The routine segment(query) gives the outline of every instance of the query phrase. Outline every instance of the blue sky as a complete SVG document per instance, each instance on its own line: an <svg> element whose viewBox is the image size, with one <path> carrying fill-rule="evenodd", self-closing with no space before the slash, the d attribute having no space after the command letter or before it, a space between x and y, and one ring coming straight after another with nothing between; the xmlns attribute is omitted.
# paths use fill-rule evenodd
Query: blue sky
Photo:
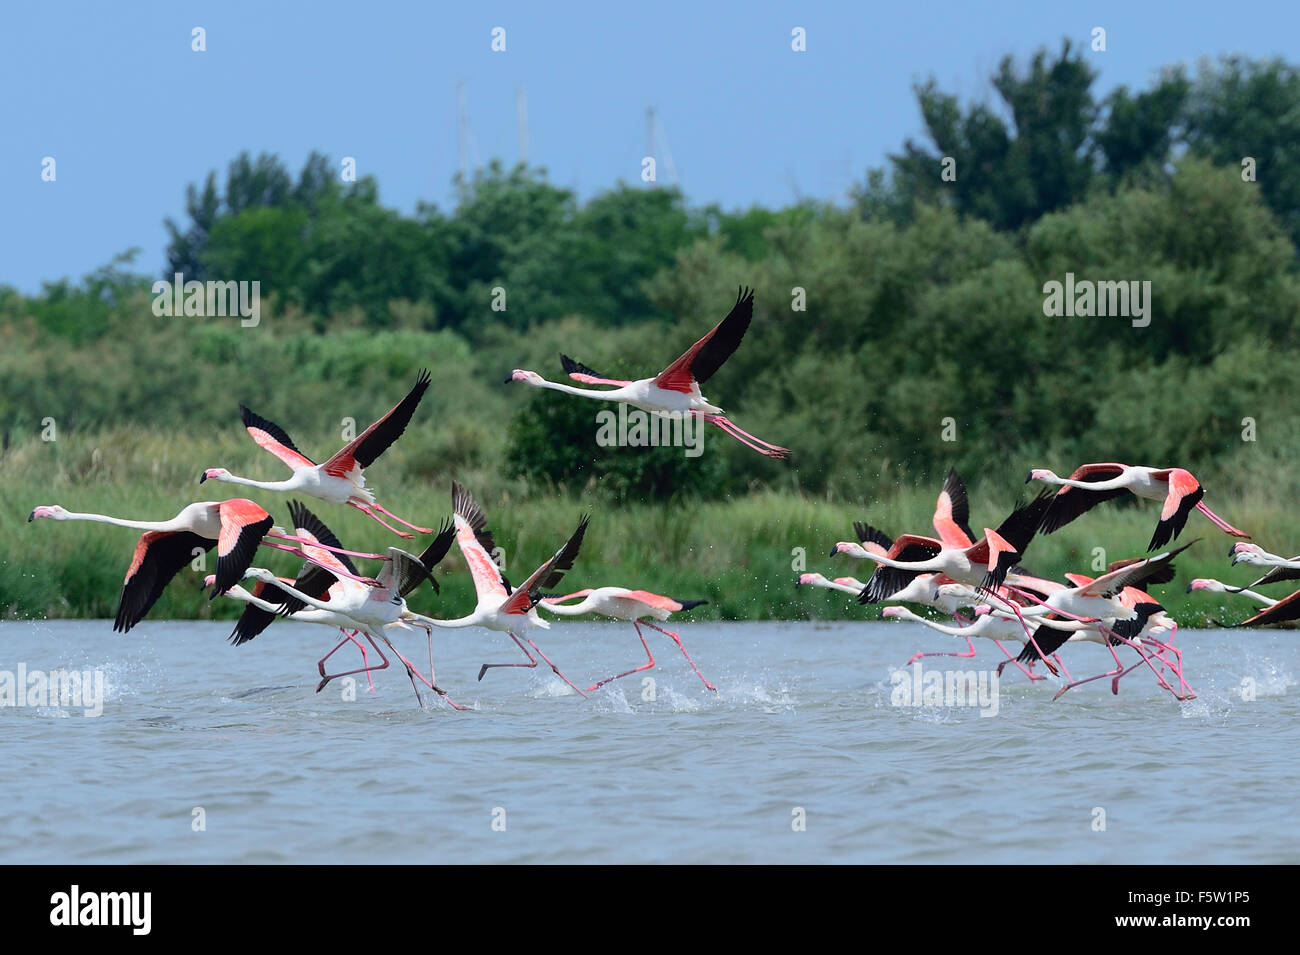
<svg viewBox="0 0 1300 955"><path fill-rule="evenodd" d="M1300 59L1300 5L1269 4L1091 2L895 3L716 3L664 0L651 4L372 2L230 2L5 4L0 22L0 282L36 292L42 280L83 275L133 245L142 249L136 268L154 274L164 267L164 216L182 214L185 187L245 150L277 152L296 172L311 149L356 158L359 173L376 175L385 204L410 212L421 199L449 207L458 163L456 85L464 81L477 160L519 157L515 102L518 88L527 95L529 159L584 197L622 180L637 181L646 147L646 107L655 106L683 189L692 203L785 205L797 196L835 199L921 127L911 85L930 76L965 98L991 98L988 77L1006 52L1023 59L1043 44L1055 50L1066 35L1085 48L1095 25L1107 29L1107 52L1090 55L1101 72L1099 89L1146 86L1161 66L1229 52ZM191 51L191 28L205 28L207 52ZM791 51L791 29L806 29L807 52ZM41 181L41 161L56 158L57 181ZM491 30L506 29L506 52L491 51Z"/></svg>

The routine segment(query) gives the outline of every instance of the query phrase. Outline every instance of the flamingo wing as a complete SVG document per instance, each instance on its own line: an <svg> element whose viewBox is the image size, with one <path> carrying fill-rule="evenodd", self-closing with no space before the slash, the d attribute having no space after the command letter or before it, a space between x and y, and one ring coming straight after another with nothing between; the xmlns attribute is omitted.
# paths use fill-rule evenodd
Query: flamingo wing
<svg viewBox="0 0 1300 955"><path fill-rule="evenodd" d="M1040 624L1034 631L1034 640L1026 642L1017 659L1021 663L1037 662L1041 657L1035 646L1035 641L1044 654L1050 655L1054 653L1074 635L1072 631L1059 629L1046 624Z"/></svg>
<svg viewBox="0 0 1300 955"><path fill-rule="evenodd" d="M580 549L589 521L589 516L584 516L571 536L552 558L535 570L509 597L501 606L501 612L509 614L524 614L534 607L540 598L543 590L556 586L563 577L565 572L572 568Z"/></svg>
<svg viewBox="0 0 1300 955"><path fill-rule="evenodd" d="M1042 523L1042 533L1047 534L1053 533L1103 502L1122 496L1129 492L1124 488L1097 490L1085 489L1066 485L1060 487ZM1092 483L1104 482L1121 476L1127 469L1126 465L1110 462L1083 465L1073 472L1068 479Z"/></svg>
<svg viewBox="0 0 1300 955"><path fill-rule="evenodd" d="M314 467L314 462L299 451L286 431L274 423L256 414L241 404L240 411L243 424L257 445L270 452L293 470L305 467Z"/></svg>
<svg viewBox="0 0 1300 955"><path fill-rule="evenodd" d="M690 609L696 606L704 605L708 601L683 601L641 590L635 590L619 596L623 599L637 601L650 608L674 612L678 612Z"/></svg>
<svg viewBox="0 0 1300 955"><path fill-rule="evenodd" d="M1165 553L1133 563L1128 564L1094 579L1086 588L1085 594L1106 597L1113 597L1128 587L1142 588L1148 582L1172 579L1174 574L1172 562L1177 555L1199 541L1199 538Z"/></svg>
<svg viewBox="0 0 1300 955"><path fill-rule="evenodd" d="M1148 550L1153 551L1164 546L1181 533L1191 512L1204 496L1204 490L1196 479L1189 472L1179 469L1170 469L1167 480L1168 492L1163 505L1160 519L1153 534Z"/></svg>
<svg viewBox="0 0 1300 955"><path fill-rule="evenodd" d="M479 601L490 595L504 597L511 593L511 589L492 555L500 551L491 533L487 528L485 514L468 490L456 482L452 483L453 516L457 542L465 559L472 576Z"/></svg>
<svg viewBox="0 0 1300 955"><path fill-rule="evenodd" d="M923 571L891 567L882 564L877 567L868 580L859 599L863 604L876 603L889 598L912 582ZM934 539L917 535L904 534L895 539L886 556L891 559L903 562L922 562L936 557L942 550L942 543Z"/></svg>
<svg viewBox="0 0 1300 955"><path fill-rule="evenodd" d="M1235 626L1241 627L1250 626L1258 626L1300 619L1300 591L1296 591L1278 602Z"/></svg>
<svg viewBox="0 0 1300 955"><path fill-rule="evenodd" d="M561 353L561 363L566 374L572 379L581 383L597 385L608 385L621 387L631 384L631 381L613 379L603 375Z"/></svg>
<svg viewBox="0 0 1300 955"><path fill-rule="evenodd" d="M854 522L854 529L859 541L868 552L883 556L887 556L894 543L892 539L882 531L863 522Z"/></svg>
<svg viewBox="0 0 1300 955"><path fill-rule="evenodd" d="M727 316L656 377L653 384L663 389L688 394L697 386L707 381L737 348L751 323L753 312L753 291L742 288L738 293L737 301Z"/></svg>
<svg viewBox="0 0 1300 955"><path fill-rule="evenodd" d="M366 469L403 434L431 382L430 372L422 370L415 384L405 397L386 414L372 424L360 435L326 461L323 466L326 473L336 477L346 477L356 468Z"/></svg>
<svg viewBox="0 0 1300 955"><path fill-rule="evenodd" d="M969 504L965 484L955 468L951 468L937 500L933 521L933 525L940 538L946 546L961 549L969 547L976 539L969 525Z"/></svg>
<svg viewBox="0 0 1300 955"><path fill-rule="evenodd" d="M253 639L267 628L276 618L276 614L248 603L239 617L228 639L232 645L241 645ZM252 592L254 596L274 605L279 604L291 599L287 593L278 586L258 580ZM294 586L300 588L295 580Z"/></svg>
<svg viewBox="0 0 1300 955"><path fill-rule="evenodd" d="M143 534L138 540L132 562L125 577L114 626L114 632L128 632L146 615L171 580L195 555L194 550L209 551L218 542L188 531L161 532L151 531Z"/></svg>
<svg viewBox="0 0 1300 955"><path fill-rule="evenodd" d="M399 588L399 594L404 598L419 585L423 579L428 579L436 594L440 593L440 588L436 579L432 576L434 570L447 554L456 535L454 521L444 521L438 533L430 544L419 557L419 561L425 571L424 576L411 578L414 582Z"/></svg>
<svg viewBox="0 0 1300 955"><path fill-rule="evenodd" d="M239 581L251 564L258 546L274 524L272 517L263 509L248 499L231 499L218 505L221 527L217 543L218 559L215 583L210 599L224 592Z"/></svg>

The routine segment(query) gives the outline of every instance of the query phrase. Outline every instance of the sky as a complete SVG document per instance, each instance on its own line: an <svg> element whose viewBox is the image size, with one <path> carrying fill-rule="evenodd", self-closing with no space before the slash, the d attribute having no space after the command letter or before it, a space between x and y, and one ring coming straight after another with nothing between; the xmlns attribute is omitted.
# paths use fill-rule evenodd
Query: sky
<svg viewBox="0 0 1300 955"><path fill-rule="evenodd" d="M521 89L527 102L527 160L585 198L622 181L638 182L647 148L647 109L653 107L679 183L691 204L783 206L799 198L837 200L906 140L923 134L912 86L931 77L965 100L993 101L988 79L1006 53L1023 62L1042 45L1055 52L1068 36L1101 72L1096 91L1146 87L1164 66L1232 52L1300 61L1300 4L1207 2L879 2L875 0L776 3L658 0L653 4L411 2L378 0L9 3L0 12L0 283L35 293L44 281L84 275L137 246L136 270L160 275L165 266L165 217L183 217L185 188L244 151L277 153L296 174L311 150L355 159L358 175L375 175L384 204L410 213L420 201L454 206L452 178L459 167L457 86L464 84L471 165L521 157L516 102ZM1089 49L1094 27L1106 29L1106 52ZM805 30L806 51L791 50L794 28ZM41 179L45 157L55 159L55 181ZM206 51L192 50L195 27L205 30ZM491 49L496 27L504 29L505 51Z"/></svg>

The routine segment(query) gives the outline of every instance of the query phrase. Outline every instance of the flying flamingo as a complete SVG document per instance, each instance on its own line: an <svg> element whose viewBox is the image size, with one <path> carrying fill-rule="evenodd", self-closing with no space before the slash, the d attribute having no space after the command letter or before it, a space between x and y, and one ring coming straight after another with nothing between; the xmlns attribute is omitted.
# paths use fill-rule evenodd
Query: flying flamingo
<svg viewBox="0 0 1300 955"><path fill-rule="evenodd" d="M1199 481L1189 472L1180 468L1157 469L1114 463L1095 463L1082 465L1067 478L1060 478L1049 469L1032 469L1025 483L1036 480L1061 487L1043 523L1043 533L1051 534L1102 502L1129 492L1140 498L1163 501L1163 510L1147 550L1154 551L1170 542L1180 534L1192 509L1199 510L1225 533L1242 538L1251 537L1217 516L1202 500L1205 492Z"/></svg>
<svg viewBox="0 0 1300 955"><path fill-rule="evenodd" d="M721 408L710 403L702 394L700 388L721 366L737 348L750 324L753 312L753 291L741 290L734 306L727 316L689 349L655 377L633 381L612 379L561 355L564 370L573 380L592 385L613 386L610 390L595 391L550 381L531 371L515 368L505 383L516 381L532 386L604 401L622 402L653 414L672 418L690 414L718 427L748 447L768 457L781 460L789 455L789 449L770 444L744 431L730 421Z"/></svg>
<svg viewBox="0 0 1300 955"><path fill-rule="evenodd" d="M576 616L587 613L593 613L613 619L632 623L647 653L647 664L595 683L586 689L591 692L612 681L655 666L655 660L640 629L641 624L671 637L708 690L716 692L716 687L705 678L685 648L678 634L655 625L645 618L651 617L662 622L667 620L672 613L688 610L706 603L706 601L681 601L644 591L613 587L604 587L595 589L586 589L562 596L552 595L544 596L537 606L557 615ZM567 601L582 598L578 604L567 604Z"/></svg>
<svg viewBox="0 0 1300 955"><path fill-rule="evenodd" d="M330 589L325 600L311 596L313 577L338 575L337 568L314 567L308 570L302 589L286 584L267 569L254 567L248 569L245 575L274 586L286 596L328 616L305 618L306 610L296 611L300 619L363 631L372 639L377 636L406 666L413 683L416 676L455 708L460 709L437 684L433 660L432 631L424 617L409 610L404 599L427 579L437 591L437 584L430 573L450 548L454 530L448 525L437 536L428 549L418 557L394 547L388 549L388 560L373 586L357 585L348 578L337 578L345 585L336 591ZM427 680L393 645L384 631L391 628L410 629L412 623L428 632L431 674ZM320 666L323 677L316 691L347 673L323 674L323 659ZM282 613L291 613L290 607L282 603L279 608Z"/></svg>
<svg viewBox="0 0 1300 955"><path fill-rule="evenodd" d="M134 521L100 514L72 512L58 505L42 505L33 509L27 521L44 518L59 521L87 521L146 531L137 542L132 562L126 574L114 626L115 631L128 632L147 614L170 581L199 551L218 550L218 561L211 598L228 589L241 579L258 545L273 547L306 556L301 550L264 539L299 541L274 524L270 514L248 499L231 499L223 502L201 502L188 505L169 521Z"/></svg>
<svg viewBox="0 0 1300 955"><path fill-rule="evenodd" d="M796 587L808 586L825 589L835 590L856 596L860 594L865 585L854 577L840 577L832 580L819 573L805 573L800 575L796 583Z"/></svg>
<svg viewBox="0 0 1300 955"><path fill-rule="evenodd" d="M209 479L273 491L298 492L332 503L349 505L361 511L402 538L411 539L414 535L393 527L375 513L377 511L422 534L431 534L434 530L409 523L379 504L365 484L364 471L401 436L430 384L431 379L428 370L421 372L416 383L403 400L322 464L317 465L299 451L285 430L240 405L243 423L255 442L278 458L294 472L290 478L281 481L263 482L234 475L224 468L209 468L200 475L199 484Z"/></svg>
<svg viewBox="0 0 1300 955"><path fill-rule="evenodd" d="M544 590L554 587L572 567L580 549L589 519L585 515L569 539L550 559L540 566L516 589L512 589L491 556L498 548L487 526L484 512L467 489L453 481L452 496L456 539L470 571L475 587L478 603L470 615L454 619L419 618L423 623L444 628L482 627L507 634L527 657L528 663L482 664L478 677L480 681L489 669L499 667L537 668L537 662L516 633L524 633L524 639L550 667L557 676L584 698L588 695L564 675L526 633L533 628L549 629L550 624L538 615L536 608Z"/></svg>
<svg viewBox="0 0 1300 955"><path fill-rule="evenodd" d="M1248 588L1239 588L1224 583L1215 579L1203 578L1196 578L1189 582L1186 593L1201 591L1215 593L1224 593L1239 594L1258 603L1265 608L1275 605L1278 601Z"/></svg>

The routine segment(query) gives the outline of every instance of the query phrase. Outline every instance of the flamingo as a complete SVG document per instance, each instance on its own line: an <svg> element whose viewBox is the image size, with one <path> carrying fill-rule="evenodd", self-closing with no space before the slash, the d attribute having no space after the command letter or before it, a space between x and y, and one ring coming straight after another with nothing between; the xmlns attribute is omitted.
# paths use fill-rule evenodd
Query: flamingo
<svg viewBox="0 0 1300 955"><path fill-rule="evenodd" d="M483 664L477 677L481 681L488 669L499 667L537 668L537 663L515 631L524 632L524 639L550 667L557 676L585 699L588 695L562 673L526 633L533 628L549 629L550 624L539 616L536 610L542 590L554 587L572 567L580 549L590 519L585 515L567 542L547 561L540 566L516 589L512 589L491 556L498 549L487 526L484 512L467 489L453 481L452 492L455 535L474 582L477 600L475 610L469 615L454 619L419 618L423 623L444 628L480 627L508 634L530 662Z"/></svg>
<svg viewBox="0 0 1300 955"><path fill-rule="evenodd" d="M1231 566L1242 563L1252 566L1267 567L1271 569L1268 573L1249 586L1259 586L1289 580L1300 579L1300 557L1285 558L1265 551L1257 544L1239 542L1230 547Z"/></svg>
<svg viewBox="0 0 1300 955"><path fill-rule="evenodd" d="M593 613L613 619L632 623L647 653L647 664L595 683L586 689L591 692L612 681L655 666L655 661L640 628L642 624L668 636L674 641L706 688L715 692L717 688L704 677L684 646L678 634L655 625L645 618L651 617L662 622L667 620L672 613L688 610L706 603L702 600L678 600L641 590L631 590L619 587L604 587L593 589L585 589L563 596L545 595L537 605L553 614L571 616ZM570 605L566 602L580 598L580 603Z"/></svg>
<svg viewBox="0 0 1300 955"><path fill-rule="evenodd" d="M805 573L800 575L795 585L797 587L808 586L825 589L835 590L856 596L860 594L865 585L854 577L840 577L832 580L819 573Z"/></svg>
<svg viewBox="0 0 1300 955"><path fill-rule="evenodd" d="M290 541L300 540L275 525L269 513L251 500L237 498L219 502L200 502L187 505L170 521L135 521L94 513L71 512L59 505L41 505L33 509L27 520L86 521L146 531L138 540L125 580L114 625L114 631L127 633L147 614L170 581L200 551L218 550L218 563L210 600L239 581L251 562L257 545L279 548L305 557L304 551L263 539L267 537Z"/></svg>
<svg viewBox="0 0 1300 955"><path fill-rule="evenodd" d="M1007 573L1022 557L1034 535L1051 500L1051 493L1044 491L1028 504L1019 507L1005 519L996 531L987 527L980 542L965 547L945 545L941 540L909 534L897 538L884 556L868 551L865 556L879 565L868 581L863 593L863 602L875 602L890 598L919 574L927 572L942 573L956 582L991 589L1001 585ZM832 551L832 555L845 551L841 542Z"/></svg>
<svg viewBox="0 0 1300 955"><path fill-rule="evenodd" d="M356 508L402 538L411 539L414 535L393 527L377 515L376 510L418 533L429 534L434 530L409 523L379 504L365 484L364 471L403 434L431 381L429 372L425 369L404 399L321 465L317 465L299 451L285 430L241 405L240 410L244 426L257 444L277 457L293 471L290 478L280 481L263 482L234 475L224 468L210 468L202 472L198 483L211 480L274 491L299 492L331 503L344 504Z"/></svg>
<svg viewBox="0 0 1300 955"><path fill-rule="evenodd" d="M753 291L742 289L728 315L657 376L634 381L611 379L563 355L562 364L569 377L581 383L612 387L608 390L595 391L550 381L531 371L514 369L505 383L517 382L592 399L625 403L659 416L674 417L690 414L716 426L751 449L770 458L783 459L791 453L788 449L771 444L744 431L730 421L721 408L710 403L702 394L700 388L721 366L737 348L750 324L753 312Z"/></svg>
<svg viewBox="0 0 1300 955"><path fill-rule="evenodd" d="M388 560L373 586L357 585L348 578L337 578L342 587L329 591L326 601L312 596L316 578L337 576L337 568L312 567L307 573L302 588L287 584L266 568L250 567L244 575L276 587L287 598L278 608L281 613L298 613L301 619L364 631L373 645L376 634L406 667L413 684L416 676L457 710L465 708L453 702L437 684L433 658L432 630L424 617L409 610L404 599L427 579L438 592L437 583L430 574L450 548L454 532L450 524L443 528L423 554L417 557L395 547L388 548ZM411 629L411 623L427 630L431 675L427 680L393 645L384 631L390 629ZM308 608L323 612L323 616L309 618L301 615L307 611L293 611L289 598L295 599ZM331 681L348 673L324 674L323 659L320 665L322 676L317 692ZM384 664L373 669L383 669L387 664L386 657Z"/></svg>
<svg viewBox="0 0 1300 955"><path fill-rule="evenodd" d="M1247 588L1239 588L1211 578L1196 578L1189 582L1186 592L1204 591L1214 593L1228 593L1241 595L1258 603L1265 608L1275 605L1279 601Z"/></svg>
<svg viewBox="0 0 1300 955"><path fill-rule="evenodd" d="M1043 523L1043 534L1053 533L1100 503L1129 492L1140 498L1163 501L1163 510L1147 550L1154 551L1168 544L1180 534L1193 508L1201 512L1226 534L1241 538L1250 538L1248 534L1232 526L1217 515L1203 502L1204 488L1190 472L1180 468L1157 469L1114 463L1096 463L1082 465L1067 478L1060 478L1049 469L1032 469L1025 483L1036 480L1061 487Z"/></svg>

